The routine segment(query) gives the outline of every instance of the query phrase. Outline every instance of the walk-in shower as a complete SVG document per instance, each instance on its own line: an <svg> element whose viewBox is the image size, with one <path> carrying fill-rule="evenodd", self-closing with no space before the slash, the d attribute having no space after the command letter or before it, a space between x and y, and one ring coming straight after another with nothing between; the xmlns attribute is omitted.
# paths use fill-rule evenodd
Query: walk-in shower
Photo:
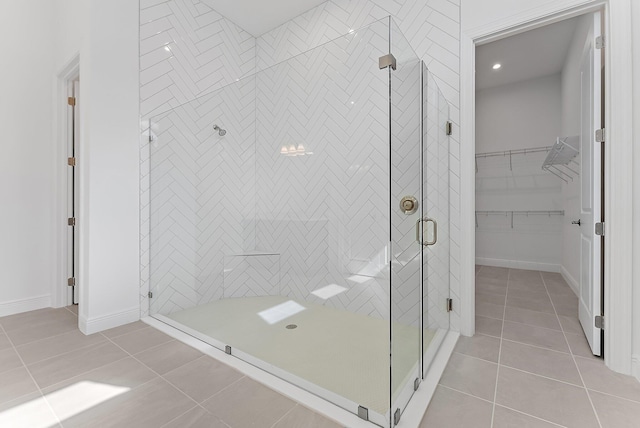
<svg viewBox="0 0 640 428"><path fill-rule="evenodd" d="M379 425L394 426L418 386L449 327L449 140L447 136L448 106L423 62L417 57L389 17L320 46L150 119L150 253L151 315ZM221 122L230 131L224 139L214 138Z"/></svg>

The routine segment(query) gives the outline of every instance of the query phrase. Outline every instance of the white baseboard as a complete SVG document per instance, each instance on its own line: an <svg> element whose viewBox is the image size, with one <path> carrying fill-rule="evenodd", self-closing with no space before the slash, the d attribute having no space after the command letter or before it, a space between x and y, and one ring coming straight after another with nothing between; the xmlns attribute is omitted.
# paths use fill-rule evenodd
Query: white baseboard
<svg viewBox="0 0 640 428"><path fill-rule="evenodd" d="M632 356L632 374L639 382L640 380L640 354L636 354Z"/></svg>
<svg viewBox="0 0 640 428"><path fill-rule="evenodd" d="M573 291L576 295L577 296L579 296L579 284L573 276L568 272L564 266L561 266L561 270L560 272L563 277Z"/></svg>
<svg viewBox="0 0 640 428"><path fill-rule="evenodd" d="M89 335L95 333L126 324L140 320L140 309L137 305L136 307L116 313L90 319L86 319L83 315L79 317L79 328L85 335Z"/></svg>
<svg viewBox="0 0 640 428"><path fill-rule="evenodd" d="M42 295L42 296L5 302L0 303L0 317L6 316L29 311L51 307L51 295Z"/></svg>
<svg viewBox="0 0 640 428"><path fill-rule="evenodd" d="M236 369L249 377L335 421L346 427L355 428L372 428L374 425L359 418L354 414L306 390L286 381L232 355L228 355L222 351L200 340L161 321L151 317L143 317L142 321L220 361ZM402 415L398 428L411 428L418 427L433 395L459 337L459 333L450 331L446 335L429 369L427 376L415 393Z"/></svg>
<svg viewBox="0 0 640 428"><path fill-rule="evenodd" d="M476 264L478 265L498 267L509 268L513 269L536 270L546 272L561 273L561 265L557 264L522 261L515 260L497 259L476 257Z"/></svg>

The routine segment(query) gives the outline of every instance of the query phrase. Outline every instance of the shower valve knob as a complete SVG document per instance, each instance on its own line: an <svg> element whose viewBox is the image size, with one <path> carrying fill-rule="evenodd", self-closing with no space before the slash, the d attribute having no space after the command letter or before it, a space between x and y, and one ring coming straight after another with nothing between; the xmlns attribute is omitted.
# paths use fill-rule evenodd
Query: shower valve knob
<svg viewBox="0 0 640 428"><path fill-rule="evenodd" d="M410 215L416 212L418 207L418 202L416 198L412 196L406 196L401 199L400 204L400 208L404 214Z"/></svg>

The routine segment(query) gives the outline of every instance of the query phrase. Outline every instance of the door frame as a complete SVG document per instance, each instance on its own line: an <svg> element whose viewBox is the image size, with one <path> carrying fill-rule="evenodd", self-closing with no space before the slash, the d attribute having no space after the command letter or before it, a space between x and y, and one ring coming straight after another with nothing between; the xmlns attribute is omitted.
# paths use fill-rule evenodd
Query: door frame
<svg viewBox="0 0 640 428"><path fill-rule="evenodd" d="M53 93L55 118L53 122L55 139L54 155L52 159L55 180L51 194L53 211L52 220L52 229L55 235L53 241L53 257L55 265L52 277L51 300L52 307L62 307L67 306L70 293L67 283L68 272L67 239L68 228L67 195L68 190L67 177L68 138L70 137L68 127L69 107L67 101L69 87L73 87L73 82L80 78L80 58L77 54L67 63L55 77L54 94ZM80 193L76 182L76 206L79 206ZM80 135L76 135L76 154L81 143ZM80 268L76 265L76 279ZM76 174L76 181L80 175ZM75 233L79 233L78 227Z"/></svg>
<svg viewBox="0 0 640 428"><path fill-rule="evenodd" d="M482 27L461 32L461 78L460 82L461 106L461 191L460 196L461 218L461 263L460 268L461 290L461 334L468 336L475 334L475 165L475 49L478 45L587 13L602 10L604 15L605 55L605 123L606 133L605 154L605 189L604 202L607 215L605 246L605 288L604 295L606 324L605 345L605 364L614 371L632 374L632 235L632 210L628 208L633 195L632 180L633 164L632 121L632 81L631 0L556 0Z"/></svg>

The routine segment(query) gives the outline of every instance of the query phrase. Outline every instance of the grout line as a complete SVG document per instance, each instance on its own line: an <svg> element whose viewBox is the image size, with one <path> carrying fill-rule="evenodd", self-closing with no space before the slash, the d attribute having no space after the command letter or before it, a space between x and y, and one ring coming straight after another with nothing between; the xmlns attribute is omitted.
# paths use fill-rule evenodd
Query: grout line
<svg viewBox="0 0 640 428"><path fill-rule="evenodd" d="M553 349L545 347L532 344L511 339L506 339L506 338L503 340L510 342L528 346L533 347L538 349L550 351L566 355L571 355L571 352L558 351L558 350Z"/></svg>
<svg viewBox="0 0 640 428"><path fill-rule="evenodd" d="M445 388L459 393L468 396L482 401L493 405L494 403L490 400L488 400L484 398L478 397L472 394L457 389L440 383L438 383L438 387Z"/></svg>
<svg viewBox="0 0 640 428"><path fill-rule="evenodd" d="M580 377L584 389L586 393L599 426L601 428L602 428L602 424L599 417L594 405L592 399L583 377L577 364L576 360L567 338L566 333L562 331L566 343L569 348L572 359L575 367ZM552 300L552 305L557 319L560 324L560 319L554 304ZM547 293L550 297L543 275L540 273L545 289L547 289Z"/></svg>
<svg viewBox="0 0 640 428"><path fill-rule="evenodd" d="M497 365L498 363L494 361L489 360L471 355L463 353L458 351L455 351L452 353L457 354L466 357L471 358L475 360L478 360L483 362L492 364Z"/></svg>
<svg viewBox="0 0 640 428"><path fill-rule="evenodd" d="M589 391L615 398L627 401L636 404L640 403L640 400L635 400L628 398L619 396L609 393L601 391L591 388L585 388Z"/></svg>
<svg viewBox="0 0 640 428"><path fill-rule="evenodd" d="M505 324L504 319L506 316L506 307L507 309L506 302L503 311L503 319L500 340L498 355L497 369L496 376L493 402L491 420L491 428L493 428L494 423L495 419L495 413L497 396L499 379L500 370L500 366L504 328ZM510 274L511 276L511 268L507 272L507 286L505 296L505 303L508 297Z"/></svg>
<svg viewBox="0 0 640 428"><path fill-rule="evenodd" d="M560 425L551 421L532 415L504 405L499 405L499 406L507 409L520 414L525 415L531 418L536 419L555 426L563 428L567 428L566 426L562 425Z"/></svg>
<svg viewBox="0 0 640 428"><path fill-rule="evenodd" d="M38 393L40 394L40 398L42 398L53 415L59 426L62 427L61 420L53 409L51 405L42 392L40 386L33 376L31 372L20 355L16 348L11 339L2 325L0 325L0 332L5 334L14 351L19 358L24 368L27 372L37 389ZM29 394L24 394L19 397L16 397L10 401L14 401L18 399L28 395Z"/></svg>
<svg viewBox="0 0 640 428"><path fill-rule="evenodd" d="M275 426L289 414L297 407L300 405L299 403L295 402L295 405L290 409L286 412L271 425L271 428L275 427Z"/></svg>
<svg viewBox="0 0 640 428"><path fill-rule="evenodd" d="M185 415L193 410L198 408L199 406L197 405L192 407L186 411L178 415L172 419L160 426L160 428L162 428L168 425L177 420L181 417Z"/></svg>

